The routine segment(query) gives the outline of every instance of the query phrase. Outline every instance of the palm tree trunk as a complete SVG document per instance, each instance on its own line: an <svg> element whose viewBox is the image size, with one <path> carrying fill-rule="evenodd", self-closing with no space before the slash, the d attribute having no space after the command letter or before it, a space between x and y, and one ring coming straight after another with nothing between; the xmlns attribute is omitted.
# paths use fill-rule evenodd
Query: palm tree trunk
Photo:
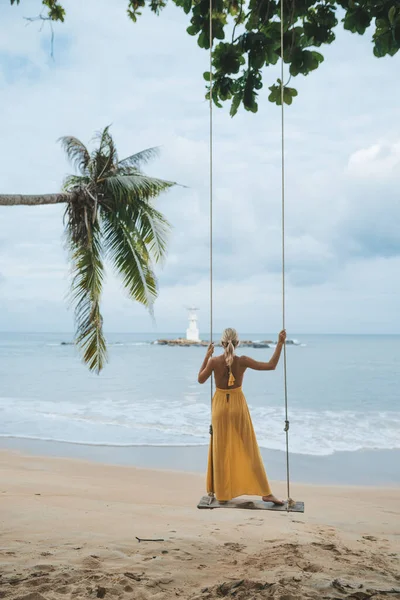
<svg viewBox="0 0 400 600"><path fill-rule="evenodd" d="M0 194L0 206L10 206L21 205L32 206L48 204L68 203L74 198L74 195L70 193L55 193L53 194L29 195L7 194Z"/></svg>

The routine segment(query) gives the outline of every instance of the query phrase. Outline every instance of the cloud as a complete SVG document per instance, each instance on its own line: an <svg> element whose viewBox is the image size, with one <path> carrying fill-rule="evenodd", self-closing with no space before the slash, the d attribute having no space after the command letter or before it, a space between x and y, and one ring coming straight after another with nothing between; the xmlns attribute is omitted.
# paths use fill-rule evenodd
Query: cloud
<svg viewBox="0 0 400 600"><path fill-rule="evenodd" d="M385 257L400 256L400 238L398 226L400 218L400 198L398 190L400 189L400 141L396 140L392 142L380 142L358 150L349 157L347 173L347 195L347 211L341 223L341 232L347 239L345 245L350 253L360 257Z"/></svg>
<svg viewBox="0 0 400 600"><path fill-rule="evenodd" d="M86 0L84 4L66 0L67 23L55 26L55 60L49 54L50 31L35 24L27 26L22 17L40 13L40 0L17 7L0 6L0 67L1 192L39 193L57 191L70 168L56 139L70 133L88 142L95 131L110 123L121 157L150 146L160 145L163 153L146 170L151 174L177 181L189 187L174 189L158 198L157 205L173 224L168 259L163 269L158 269L160 293L156 306L158 331L178 330L186 325L185 305L198 303L203 326L208 322L209 292L209 177L208 110L202 73L207 67L207 55L185 31L187 16L170 5L159 18L145 13L135 26L126 17L126 0ZM390 330L397 314L394 299L399 291L393 283L398 265L399 179L400 133L393 124L399 122L400 82L393 75L399 67L399 58L377 60L372 57L368 39L338 31L337 42L324 50L326 60L318 72L295 82L300 95L286 113L286 253L288 314L292 331ZM214 279L216 328L237 323L242 330L265 331L280 327L281 285L280 111L267 102L268 87L260 93L260 109L257 115L242 112L232 121L226 109L214 111ZM63 244L62 207L0 208L0 271L3 275L0 297L0 329L61 330L73 328L73 314L65 307L69 271ZM152 327L144 309L126 299L119 281L109 274L104 295L104 313L107 330L146 330ZM275 71L266 75L266 83L275 79ZM386 89L383 111L381 90Z"/></svg>
<svg viewBox="0 0 400 600"><path fill-rule="evenodd" d="M387 178L399 180L400 162L400 142L390 143L381 142L373 145L367 148L363 148L355 152L350 156L348 166L349 174L365 183L372 181L387 181Z"/></svg>

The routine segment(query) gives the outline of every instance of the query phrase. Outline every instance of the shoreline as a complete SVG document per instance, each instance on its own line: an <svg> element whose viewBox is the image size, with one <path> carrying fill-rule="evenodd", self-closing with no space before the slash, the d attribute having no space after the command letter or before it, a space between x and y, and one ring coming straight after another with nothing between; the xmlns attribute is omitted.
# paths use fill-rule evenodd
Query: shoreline
<svg viewBox="0 0 400 600"><path fill-rule="evenodd" d="M0 451L13 451L29 456L38 456L56 458L83 460L102 465L135 467L145 469L201 474L205 477L207 461L208 446L117 446L89 445L15 438L0 438ZM320 456L301 454L290 454L290 481L299 484L326 485L388 486L395 488L400 487L400 448L391 450L360 450L353 452L337 452L331 455ZM283 451L260 448L268 476L271 481L282 481L286 479L286 456Z"/></svg>

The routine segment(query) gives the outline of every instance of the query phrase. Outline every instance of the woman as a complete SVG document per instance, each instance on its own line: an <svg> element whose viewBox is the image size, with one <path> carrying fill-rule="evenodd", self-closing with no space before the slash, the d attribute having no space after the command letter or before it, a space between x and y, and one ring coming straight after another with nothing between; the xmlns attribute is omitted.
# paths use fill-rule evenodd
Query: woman
<svg viewBox="0 0 400 600"><path fill-rule="evenodd" d="M207 480L207 492L214 492L219 501L227 501L242 495L260 495L264 501L280 505L284 504L272 494L262 461L246 400L242 391L242 384L245 371L249 368L260 371L276 370L286 336L285 330L280 332L277 346L269 362L260 362L246 356L236 356L235 351L239 344L237 332L230 328L224 330L221 341L225 353L213 359L214 345L210 344L198 375L198 382L203 385L214 372L216 388L212 403L212 435L209 452Z"/></svg>

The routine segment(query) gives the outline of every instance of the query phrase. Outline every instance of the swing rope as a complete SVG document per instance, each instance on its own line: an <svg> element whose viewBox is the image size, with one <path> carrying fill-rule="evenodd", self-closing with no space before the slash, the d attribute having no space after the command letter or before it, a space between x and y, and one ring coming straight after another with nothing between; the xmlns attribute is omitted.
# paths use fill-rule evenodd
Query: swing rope
<svg viewBox="0 0 400 600"><path fill-rule="evenodd" d="M212 68L213 46L213 29L212 24L213 0L209 0L209 71L210 75L209 98L209 223L210 237L209 241L210 263L210 342L213 342L213 96L213 77ZM281 206L282 240L282 328L286 330L286 300L285 277L285 140L284 85L283 81L284 73L284 0L280 0L281 16L281 26L280 30L281 44L281 55L280 59L281 69ZM290 495L289 445L288 391L287 380L287 365L286 344L283 345L283 367L285 414L286 456L287 504L287 511L295 504ZM213 433L212 426L210 426L211 444L211 489L209 493L210 499L215 496L214 484L213 451L212 453ZM210 392L211 415L212 413L213 381L211 377Z"/></svg>
<svg viewBox="0 0 400 600"><path fill-rule="evenodd" d="M209 91L210 96L209 99L209 224L210 274L210 343L213 343L213 107L212 103L213 85L212 64L213 42L212 13L213 15L213 1L209 0L209 45L210 43L209 60L210 86ZM212 445L213 443L213 434L212 425L210 425L211 447L211 490L209 494L212 499L215 493L214 486L214 469ZM211 416L212 414L213 384L213 379L211 376L210 390L210 394Z"/></svg>
<svg viewBox="0 0 400 600"><path fill-rule="evenodd" d="M281 55L280 59L281 73L281 168L281 221L282 233L281 237L282 241L282 329L286 329L286 297L285 274L285 128L284 95L284 84L283 80L284 76L284 0L280 0L281 24L280 32L281 46ZM286 470L287 492L287 511L293 504L290 494L290 480L289 457L289 429L288 406L287 366L286 342L283 347L283 368L284 390L285 414L285 424L284 428L286 440Z"/></svg>

